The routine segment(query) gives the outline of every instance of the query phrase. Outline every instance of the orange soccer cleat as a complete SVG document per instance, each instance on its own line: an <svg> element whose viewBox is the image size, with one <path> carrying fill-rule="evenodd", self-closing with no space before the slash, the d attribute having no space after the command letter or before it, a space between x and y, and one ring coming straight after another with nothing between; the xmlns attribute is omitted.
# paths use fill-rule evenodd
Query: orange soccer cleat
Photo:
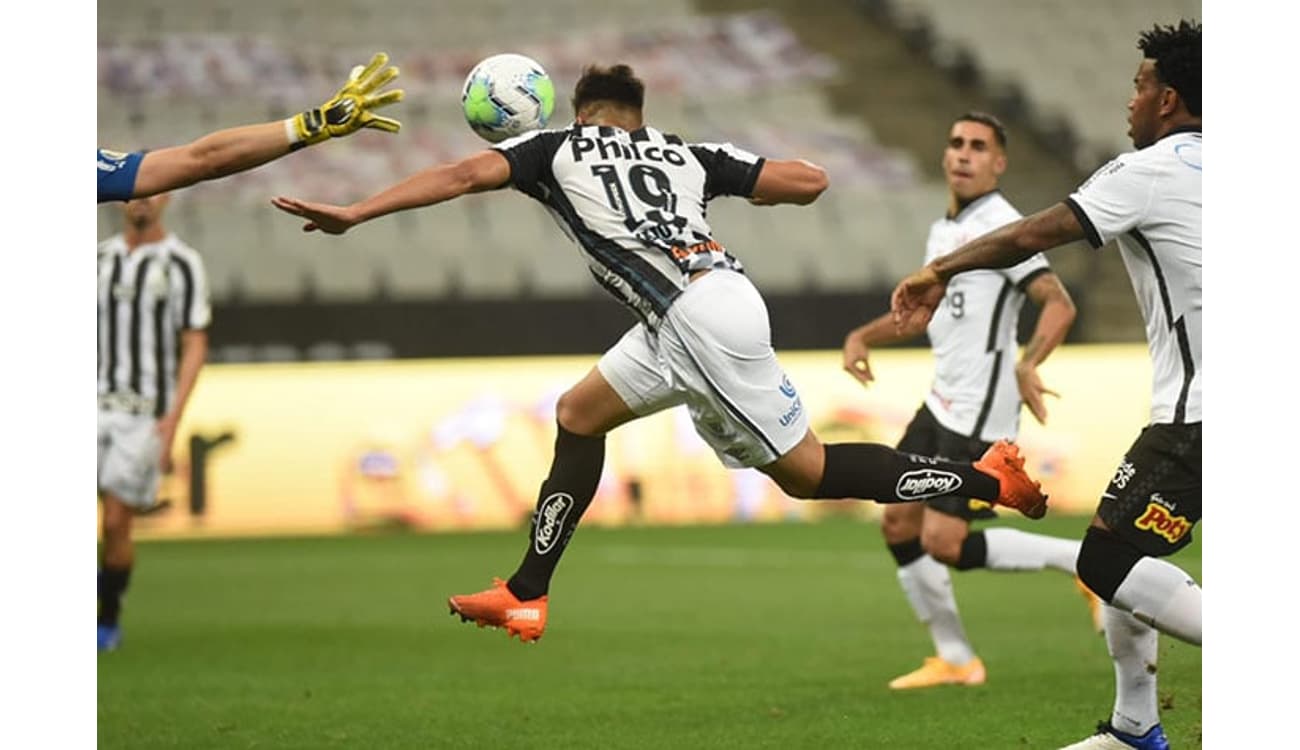
<svg viewBox="0 0 1300 750"><path fill-rule="evenodd" d="M889 683L889 687L896 690L931 687L943 685L962 685L971 686L984 684L986 680L986 673L984 665L978 656L965 665L954 665L937 656L926 658L919 669L894 679Z"/></svg>
<svg viewBox="0 0 1300 750"><path fill-rule="evenodd" d="M1024 459L1020 456L1018 447L1007 440L997 440L975 464L975 468L998 479L999 483L999 495L995 503L1015 509L1031 519L1040 519L1047 513L1047 496L1042 493L1040 484L1030 478L1024 470Z"/></svg>
<svg viewBox="0 0 1300 750"><path fill-rule="evenodd" d="M481 627L504 627L511 638L517 634L522 642L535 642L542 636L547 620L547 595L521 602L508 588L505 581L494 577L492 587L479 593L449 597L448 603L451 613L460 616L463 622L473 621Z"/></svg>

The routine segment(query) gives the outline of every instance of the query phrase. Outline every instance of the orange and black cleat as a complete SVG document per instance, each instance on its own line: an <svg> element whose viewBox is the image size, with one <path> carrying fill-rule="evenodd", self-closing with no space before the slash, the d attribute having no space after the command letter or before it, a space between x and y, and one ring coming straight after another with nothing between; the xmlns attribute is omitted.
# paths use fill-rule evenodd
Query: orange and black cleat
<svg viewBox="0 0 1300 750"><path fill-rule="evenodd" d="M1024 470L1024 459L1020 456L1018 447L1007 440L997 440L974 465L975 469L999 479L999 495L995 503L1015 509L1031 519L1040 519L1047 513L1047 496L1042 493L1040 483L1032 480Z"/></svg>
<svg viewBox="0 0 1300 750"><path fill-rule="evenodd" d="M492 587L479 593L449 597L448 602L451 614L460 616L463 622L473 621L481 627L505 628L509 637L518 636L522 642L535 642L542 636L547 620L547 595L525 601L519 600L508 588L505 581L494 577Z"/></svg>

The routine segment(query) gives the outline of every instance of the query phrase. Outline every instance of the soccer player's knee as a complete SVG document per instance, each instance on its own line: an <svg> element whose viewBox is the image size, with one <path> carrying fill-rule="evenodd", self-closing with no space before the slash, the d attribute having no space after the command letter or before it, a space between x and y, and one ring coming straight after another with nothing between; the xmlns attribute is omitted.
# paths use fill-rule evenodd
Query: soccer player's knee
<svg viewBox="0 0 1300 750"><path fill-rule="evenodd" d="M1088 529L1082 543L1076 565L1076 571L1082 581L1103 600L1110 602L1118 588L1131 570L1144 555L1138 548L1127 542L1111 531L1093 526Z"/></svg>
<svg viewBox="0 0 1300 750"><path fill-rule="evenodd" d="M887 506L886 510L881 519L881 528L882 536L888 544L898 544L919 537L919 526L913 523L911 519L904 515L890 512L894 506Z"/></svg>
<svg viewBox="0 0 1300 750"><path fill-rule="evenodd" d="M927 528L922 534L921 538L923 547L930 556L946 565L953 566L957 565L961 557L962 543L965 536L942 532L934 532Z"/></svg>
<svg viewBox="0 0 1300 750"><path fill-rule="evenodd" d="M807 500L818 498L817 489L820 483L811 477L803 474L789 474L774 478L785 494L794 499Z"/></svg>

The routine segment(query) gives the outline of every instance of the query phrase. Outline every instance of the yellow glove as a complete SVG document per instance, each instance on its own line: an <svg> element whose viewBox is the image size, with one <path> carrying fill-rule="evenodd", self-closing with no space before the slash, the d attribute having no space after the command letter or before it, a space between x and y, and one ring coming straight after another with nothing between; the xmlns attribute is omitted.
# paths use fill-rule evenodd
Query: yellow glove
<svg viewBox="0 0 1300 750"><path fill-rule="evenodd" d="M398 120L376 115L370 110L403 100L404 91L399 88L378 94L379 89L397 77L400 71L396 66L384 68L388 61L388 56L381 52L375 54L367 66L354 66L347 82L336 95L320 107L306 111L286 120L286 130L289 136L292 150L323 141L329 138L345 136L365 127L375 128L388 132L398 132L401 126Z"/></svg>

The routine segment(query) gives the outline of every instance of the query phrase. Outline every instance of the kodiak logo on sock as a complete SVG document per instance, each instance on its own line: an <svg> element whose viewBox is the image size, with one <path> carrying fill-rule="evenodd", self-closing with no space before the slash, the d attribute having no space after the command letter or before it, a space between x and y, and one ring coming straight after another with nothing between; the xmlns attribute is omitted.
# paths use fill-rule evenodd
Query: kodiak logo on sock
<svg viewBox="0 0 1300 750"><path fill-rule="evenodd" d="M924 469L907 472L900 477L896 489L896 496L902 500L915 500L951 494L962 486L962 477L950 472L932 469Z"/></svg>
<svg viewBox="0 0 1300 750"><path fill-rule="evenodd" d="M572 496L561 492L552 494L545 498L537 512L536 529L534 539L535 551L540 555L547 554L556 546L565 520L574 503Z"/></svg>

